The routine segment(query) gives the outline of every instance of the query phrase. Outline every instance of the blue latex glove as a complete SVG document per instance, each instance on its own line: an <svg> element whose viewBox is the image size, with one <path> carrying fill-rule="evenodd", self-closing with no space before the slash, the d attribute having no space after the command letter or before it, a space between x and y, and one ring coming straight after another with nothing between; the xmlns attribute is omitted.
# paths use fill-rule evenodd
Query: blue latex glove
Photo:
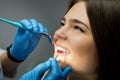
<svg viewBox="0 0 120 80"><path fill-rule="evenodd" d="M68 74L71 70L71 68L69 67L67 67L62 71L58 65L58 63L54 58L50 58L49 60L45 62L40 64L33 69L22 76L19 80L40 80L45 72L46 71L50 68L51 68L51 72L49 74L45 79L46 80L64 80Z"/></svg>
<svg viewBox="0 0 120 80"><path fill-rule="evenodd" d="M26 59L29 54L35 49L41 37L42 36L38 33L41 32L46 32L47 34L47 29L44 27L34 19L29 20L25 19L19 22L24 26L24 28L25 26L27 30L20 28L17 29L16 32L14 39L14 41L12 47L10 49L10 54L15 58L18 60L22 60L22 61Z"/></svg>

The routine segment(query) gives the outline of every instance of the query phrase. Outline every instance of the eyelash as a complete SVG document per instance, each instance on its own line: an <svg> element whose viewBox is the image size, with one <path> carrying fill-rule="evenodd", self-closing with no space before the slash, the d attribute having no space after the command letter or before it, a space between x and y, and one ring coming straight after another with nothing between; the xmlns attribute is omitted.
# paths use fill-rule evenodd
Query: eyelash
<svg viewBox="0 0 120 80"><path fill-rule="evenodd" d="M78 26L74 26L74 29L78 30L82 32L85 32L83 29Z"/></svg>
<svg viewBox="0 0 120 80"><path fill-rule="evenodd" d="M82 32L85 32L83 29L78 26L74 26L74 29L78 30ZM60 23L62 27L63 26L66 25L62 22Z"/></svg>

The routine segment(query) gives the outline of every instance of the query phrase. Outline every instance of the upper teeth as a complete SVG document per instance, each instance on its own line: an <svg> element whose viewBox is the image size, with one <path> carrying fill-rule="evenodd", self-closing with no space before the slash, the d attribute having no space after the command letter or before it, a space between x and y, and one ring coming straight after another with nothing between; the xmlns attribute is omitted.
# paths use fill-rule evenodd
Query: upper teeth
<svg viewBox="0 0 120 80"><path fill-rule="evenodd" d="M60 50L61 51L63 52L61 53L70 53L70 51L65 49L61 47L56 47L56 51Z"/></svg>

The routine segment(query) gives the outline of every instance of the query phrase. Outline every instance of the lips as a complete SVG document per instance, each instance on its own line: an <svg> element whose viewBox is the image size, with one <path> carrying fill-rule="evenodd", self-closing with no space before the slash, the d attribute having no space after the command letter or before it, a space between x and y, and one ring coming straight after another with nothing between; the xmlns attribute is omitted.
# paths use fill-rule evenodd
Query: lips
<svg viewBox="0 0 120 80"><path fill-rule="evenodd" d="M62 47L58 46L57 46L55 51L59 54L70 54L70 51Z"/></svg>
<svg viewBox="0 0 120 80"><path fill-rule="evenodd" d="M67 66L66 61L65 61L68 54L70 54L70 50L69 50L65 48L60 46L56 46L55 49L55 55L54 56L58 62L60 67L62 68L60 69L63 69Z"/></svg>

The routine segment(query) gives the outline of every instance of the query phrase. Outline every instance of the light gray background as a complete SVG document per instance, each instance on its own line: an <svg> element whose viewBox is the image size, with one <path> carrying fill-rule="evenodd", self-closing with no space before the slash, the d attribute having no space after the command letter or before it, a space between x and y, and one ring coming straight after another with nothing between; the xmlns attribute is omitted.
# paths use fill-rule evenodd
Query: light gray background
<svg viewBox="0 0 120 80"><path fill-rule="evenodd" d="M60 20L64 15L67 8L68 2L68 0L0 0L0 17L11 20L20 22L19 21L26 18L26 19L30 19L32 18L36 19L40 22L46 27L48 28L49 32L49 33L52 37L56 29L58 29L60 25ZM18 66L18 71L16 77L13 79L4 78L6 79L4 80L18 80L19 77L32 68L39 63L44 61L48 59L49 57L53 56L53 46L49 44L46 38L44 37L43 36L39 43L37 47L27 59L25 62L21 63L19 67ZM3 22L0 22L0 48L5 49L6 49L6 47L10 45L13 41L16 28Z"/></svg>

